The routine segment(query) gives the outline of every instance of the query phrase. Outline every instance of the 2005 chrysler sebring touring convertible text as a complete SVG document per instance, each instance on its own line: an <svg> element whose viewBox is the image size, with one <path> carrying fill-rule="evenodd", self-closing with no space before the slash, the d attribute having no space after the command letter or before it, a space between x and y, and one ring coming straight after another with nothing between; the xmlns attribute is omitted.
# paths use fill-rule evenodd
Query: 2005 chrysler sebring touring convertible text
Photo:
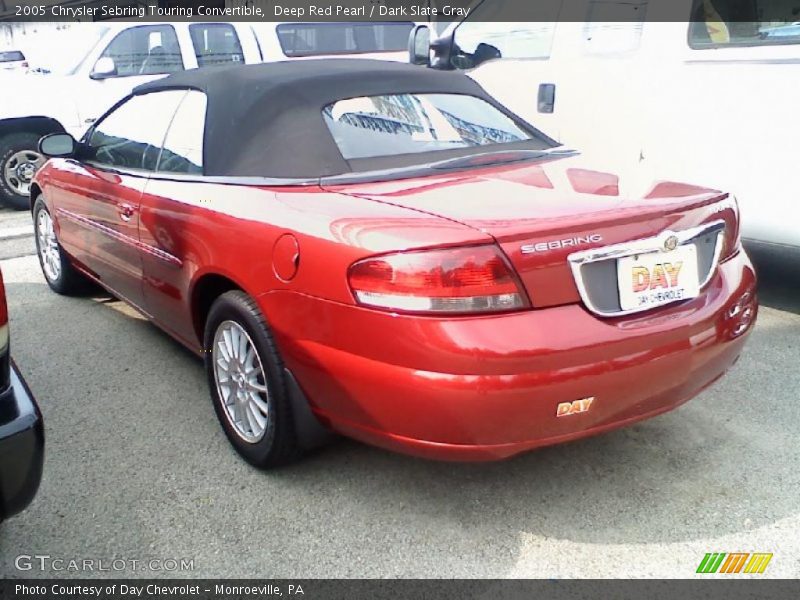
<svg viewBox="0 0 800 600"><path fill-rule="evenodd" d="M330 430L391 449L439 459L488 460L605 431L676 408L717 379L736 361L757 312L754 271L740 244L737 204L727 193L665 181L631 196L618 176L597 171L504 108L467 76L375 61L321 60L190 71L140 86L103 116L78 143L64 133L44 137L39 146L51 158L35 177L31 198L39 254L46 279L55 292L69 293L85 276L97 281L203 357L218 419L238 452L254 465L275 466L296 457Z"/></svg>

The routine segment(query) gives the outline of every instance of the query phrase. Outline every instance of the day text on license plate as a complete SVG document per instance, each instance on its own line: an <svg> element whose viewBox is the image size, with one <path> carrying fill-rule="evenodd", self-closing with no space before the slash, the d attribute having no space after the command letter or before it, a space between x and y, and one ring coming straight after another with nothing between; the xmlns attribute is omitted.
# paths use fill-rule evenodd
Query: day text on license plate
<svg viewBox="0 0 800 600"><path fill-rule="evenodd" d="M700 293L696 249L694 245L681 246L670 252L654 252L620 258L617 262L617 274L621 309L626 311L631 310L642 310L696 297Z"/></svg>

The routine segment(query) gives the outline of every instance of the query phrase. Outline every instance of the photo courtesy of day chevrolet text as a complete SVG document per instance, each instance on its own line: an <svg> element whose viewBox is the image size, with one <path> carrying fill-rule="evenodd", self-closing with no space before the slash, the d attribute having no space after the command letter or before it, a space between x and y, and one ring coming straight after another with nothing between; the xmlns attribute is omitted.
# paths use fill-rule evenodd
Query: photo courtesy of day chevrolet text
<svg viewBox="0 0 800 600"><path fill-rule="evenodd" d="M242 598L293 597L304 598L306 593L301 583L243 585L218 583L213 585L205 583L201 585L189 583L171 584L147 583L143 584L127 583L96 584L88 585L64 583L50 584L14 584L13 590L17 598L146 598L158 597L173 598L207 597L211 595L221 598Z"/></svg>

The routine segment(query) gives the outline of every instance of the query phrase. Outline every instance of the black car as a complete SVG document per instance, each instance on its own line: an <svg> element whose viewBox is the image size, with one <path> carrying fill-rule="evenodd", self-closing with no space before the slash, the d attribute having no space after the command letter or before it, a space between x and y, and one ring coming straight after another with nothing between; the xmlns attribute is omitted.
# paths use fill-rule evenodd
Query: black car
<svg viewBox="0 0 800 600"><path fill-rule="evenodd" d="M0 272L0 522L26 508L33 499L38 489L42 473L44 453L44 431L41 413L29 389L10 357L8 314L4 284Z"/></svg>

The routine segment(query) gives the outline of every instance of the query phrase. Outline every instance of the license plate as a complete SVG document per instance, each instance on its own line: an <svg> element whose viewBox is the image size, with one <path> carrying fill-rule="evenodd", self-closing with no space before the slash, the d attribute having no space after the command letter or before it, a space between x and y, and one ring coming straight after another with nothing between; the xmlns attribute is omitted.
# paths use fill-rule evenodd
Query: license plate
<svg viewBox="0 0 800 600"><path fill-rule="evenodd" d="M699 296L699 281L696 250L694 245L681 246L670 252L654 252L620 258L617 262L617 274L621 309L626 311L635 310L643 310Z"/></svg>

